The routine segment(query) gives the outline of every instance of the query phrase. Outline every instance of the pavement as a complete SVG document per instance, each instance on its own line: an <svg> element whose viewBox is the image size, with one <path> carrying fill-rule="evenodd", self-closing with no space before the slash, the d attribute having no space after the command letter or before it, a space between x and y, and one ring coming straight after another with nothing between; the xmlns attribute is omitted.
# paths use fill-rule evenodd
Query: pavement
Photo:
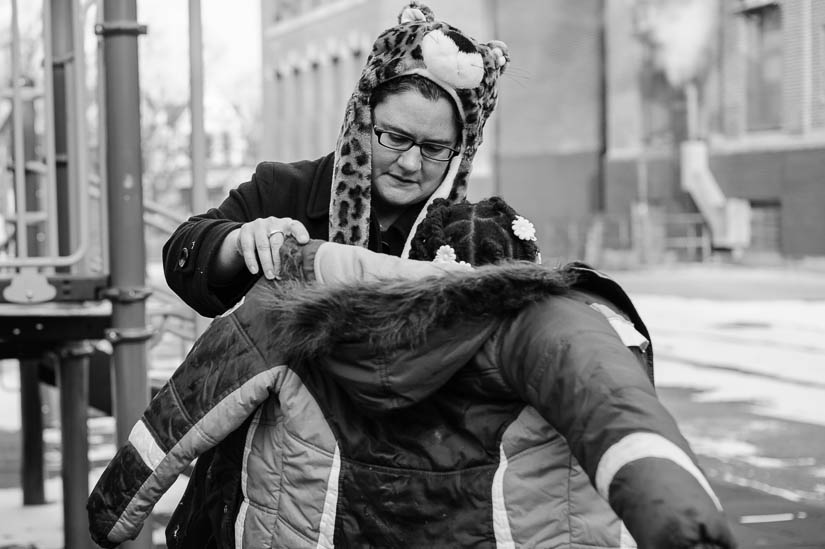
<svg viewBox="0 0 825 549"><path fill-rule="evenodd" d="M825 416L820 405L825 398L825 271L821 262L813 265L749 266L722 264L686 265L611 272L633 298L651 331L656 358L657 392L691 444L726 511L741 548L825 548Z"/></svg>
<svg viewBox="0 0 825 549"><path fill-rule="evenodd" d="M611 273L628 291L651 330L657 358L657 391L689 440L725 508L741 548L825 548L825 414L820 413L825 388L825 268L795 265L767 266L707 265L677 265ZM62 547L58 431L52 427L46 430L47 505L24 507L15 471L19 469L19 405L16 399L14 365L0 364L0 548L54 549ZM90 476L90 486L114 451L112 418L96 418L90 422L93 469ZM184 488L181 480L156 508L154 538L158 548L163 546L162 525Z"/></svg>

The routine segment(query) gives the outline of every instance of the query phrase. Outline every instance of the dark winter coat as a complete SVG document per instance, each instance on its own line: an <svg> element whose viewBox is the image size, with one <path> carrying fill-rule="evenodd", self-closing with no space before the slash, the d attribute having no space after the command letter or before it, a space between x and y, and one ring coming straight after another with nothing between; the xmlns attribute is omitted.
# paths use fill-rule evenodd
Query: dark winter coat
<svg viewBox="0 0 825 549"><path fill-rule="evenodd" d="M189 463L251 417L244 456L243 502L235 524L236 547L633 547L615 511L642 548L689 547L688 541L714 540L727 548L732 542L719 504L671 416L659 402L643 368L621 339L640 343L639 332L645 333L632 309L623 311L597 293L625 296L621 291L591 292L609 285L594 272L576 268L563 274L533 264L486 268L411 281L386 281L291 288L261 280L237 309L214 322L152 404L101 478L89 499L90 523L95 541L108 546L136 535L155 502ZM297 265L315 265L311 258Z"/></svg>

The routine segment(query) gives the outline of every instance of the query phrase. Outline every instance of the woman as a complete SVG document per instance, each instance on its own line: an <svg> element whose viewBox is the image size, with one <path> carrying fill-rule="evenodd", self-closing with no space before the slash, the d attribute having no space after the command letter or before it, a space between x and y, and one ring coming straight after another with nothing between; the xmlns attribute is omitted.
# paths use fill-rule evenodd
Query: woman
<svg viewBox="0 0 825 549"><path fill-rule="evenodd" d="M93 536L100 545L111 546L135 534L158 497L193 459L245 424L240 508L227 514L235 521L221 542L238 547L631 547L634 538L639 547L735 547L721 507L672 417L659 402L646 372L651 354L646 332L623 292L614 283L579 265L555 271L534 263L538 256L532 225L497 198L475 204L435 201L415 235L410 256L436 262L409 261L323 241L283 250L281 284L260 281L237 309L213 323L152 404L93 491L89 504Z"/></svg>
<svg viewBox="0 0 825 549"><path fill-rule="evenodd" d="M232 191L220 206L186 220L173 234L163 248L165 276L170 288L200 314L211 317L223 313L241 298L261 274L272 280L277 272L278 250L285 237L293 236L302 244L310 238L346 243L397 256L404 254L415 225L424 216L427 204L439 196L457 202L464 198L475 153L482 140L483 127L497 104L497 81L506 68L507 46L500 42L480 43L451 25L436 20L430 9L413 0L400 12L399 24L384 31L377 38L348 104L335 151L321 158L291 163L262 162L251 179Z"/></svg>

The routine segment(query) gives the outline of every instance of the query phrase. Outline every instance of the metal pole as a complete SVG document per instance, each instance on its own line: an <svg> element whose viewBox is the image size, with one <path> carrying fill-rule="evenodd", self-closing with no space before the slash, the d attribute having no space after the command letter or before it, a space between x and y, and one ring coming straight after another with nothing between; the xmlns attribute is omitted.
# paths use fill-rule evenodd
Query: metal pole
<svg viewBox="0 0 825 549"><path fill-rule="evenodd" d="M136 0L108 0L103 3L103 21L96 25L96 32L102 36L106 106L105 117L107 144L106 162L111 288L106 295L112 302L112 326L107 335L113 346L113 394L118 446L124 444L132 427L139 418L149 401L146 341L152 333L147 327L145 301L149 294L145 286L146 257L143 220L138 54L138 35L146 32L145 27L138 24ZM152 548L151 530L147 527L136 540L123 547Z"/></svg>
<svg viewBox="0 0 825 549"><path fill-rule="evenodd" d="M55 185L56 189L58 252L62 255L69 254L73 247L72 236L74 232L71 226L72 220L69 214L72 201L68 160L69 154L68 136L69 132L68 111L72 106L67 99L71 83L67 74L67 65L74 61L73 43L74 21L71 3L64 0L50 0L51 11L52 79L54 95L53 111L54 115Z"/></svg>
<svg viewBox="0 0 825 549"><path fill-rule="evenodd" d="M24 505L38 505L46 503L44 488L44 454L42 404L38 371L40 366L40 359L21 359L20 362L22 463L21 471ZM36 159L35 149L36 145L36 138L34 126L34 99L31 95L24 103L23 143L26 162ZM31 171L26 171L26 206L28 211L40 209L40 201L38 189L39 176ZM42 229L42 223L35 224L27 224L27 256L40 256L44 250L44 243L36 237ZM17 212L22 216L24 212Z"/></svg>
<svg viewBox="0 0 825 549"><path fill-rule="evenodd" d="M44 488L45 479L44 472L44 455L42 402L38 372L40 365L40 361L36 359L20 359L21 415L22 460L21 469L23 496L23 505L38 505L46 503Z"/></svg>
<svg viewBox="0 0 825 549"><path fill-rule="evenodd" d="M205 164L206 160L205 134L204 123L204 91L203 58L202 51L203 47L201 15L201 0L189 0L189 40L190 74L191 148L192 186L192 204L193 212L198 213L204 212L207 207L207 192Z"/></svg>
<svg viewBox="0 0 825 549"><path fill-rule="evenodd" d="M23 137L23 99L21 93L21 78L19 62L20 58L20 38L18 16L18 8L16 0L12 0L12 57L11 61L12 91L12 123L14 139L14 174L15 208L17 213L15 239L17 244L16 252L19 257L26 257L28 250L26 221L25 186L25 157Z"/></svg>
<svg viewBox="0 0 825 549"><path fill-rule="evenodd" d="M87 512L85 508L89 490L88 430L87 422L89 361L93 348L88 342L83 341L67 345L62 349L57 374L60 398L60 416L61 432L64 545L66 549L83 549L91 545Z"/></svg>
<svg viewBox="0 0 825 549"><path fill-rule="evenodd" d="M18 212L19 215L26 215L27 244L28 248L26 256L43 256L45 239L44 225L42 221L33 222L28 216L28 212L39 212L42 208L42 192L40 175L33 170L26 168L25 173L25 197L26 213ZM37 137L35 131L35 114L34 103L35 99L33 87L31 86L29 96L23 103L23 146L25 163L37 162L36 145Z"/></svg>
<svg viewBox="0 0 825 549"><path fill-rule="evenodd" d="M208 206L208 189L206 177L206 143L204 123L204 81L202 25L200 0L189 0L189 36L191 143L192 200L191 205L194 213L205 212ZM195 315L195 327L197 336L202 334L208 325L208 320L199 315Z"/></svg>
<svg viewBox="0 0 825 549"><path fill-rule="evenodd" d="M604 214L606 210L607 166L608 134L608 99L607 86L608 82L607 69L607 27L608 23L607 19L606 0L600 0L598 7L597 27L598 31L597 37L598 43L598 112L598 158L596 184L593 203L596 214Z"/></svg>
<svg viewBox="0 0 825 549"><path fill-rule="evenodd" d="M47 231L48 255L54 257L59 255L58 223L59 223L57 196L56 150L55 137L56 113L53 107L55 99L54 74L54 52L52 44L52 32L53 20L50 1L43 1L43 36L44 64L43 89L45 106L50 104L53 108L44 108L43 150L45 158L46 170L45 186L43 191L47 201L48 220Z"/></svg>

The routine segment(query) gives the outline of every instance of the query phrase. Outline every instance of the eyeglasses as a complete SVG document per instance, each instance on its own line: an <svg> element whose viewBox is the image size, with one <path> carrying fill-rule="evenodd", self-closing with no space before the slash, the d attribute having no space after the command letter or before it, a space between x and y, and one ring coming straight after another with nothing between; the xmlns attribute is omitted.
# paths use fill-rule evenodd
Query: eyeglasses
<svg viewBox="0 0 825 549"><path fill-rule="evenodd" d="M417 142L410 137L405 135L380 129L373 125L373 129L378 139L379 144L389 149L401 152L407 151L414 146L418 146L423 157L438 162L447 162L460 152L459 151L441 144L426 142Z"/></svg>

